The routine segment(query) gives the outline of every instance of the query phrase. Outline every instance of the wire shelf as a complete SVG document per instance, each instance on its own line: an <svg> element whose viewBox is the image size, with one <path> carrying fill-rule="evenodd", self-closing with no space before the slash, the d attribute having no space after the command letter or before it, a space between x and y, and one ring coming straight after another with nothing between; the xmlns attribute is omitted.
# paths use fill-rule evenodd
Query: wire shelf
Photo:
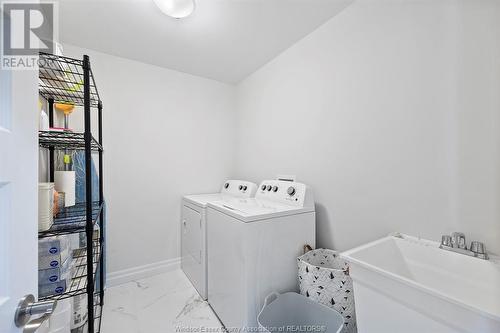
<svg viewBox="0 0 500 333"><path fill-rule="evenodd" d="M46 296L38 298L40 301L51 300L60 300L83 294L87 292L87 259L86 248L82 248L74 251L73 256L74 273L73 274L69 285L63 293ZM100 259L100 255L102 252L102 247L98 240L93 240L93 270L94 282Z"/></svg>
<svg viewBox="0 0 500 333"><path fill-rule="evenodd" d="M78 133L66 131L39 131L39 146L45 148L65 149L74 150L85 150L85 144L84 133ZM96 139L92 137L91 140L91 150L96 151L101 151L103 150L102 146L98 143Z"/></svg>
<svg viewBox="0 0 500 333"><path fill-rule="evenodd" d="M83 68L84 64L83 60L77 59L40 52L39 55L39 92L45 99L53 98L55 103L67 104L79 106L84 106L84 72ZM90 107L97 107L100 100L91 68L90 71Z"/></svg>
<svg viewBox="0 0 500 333"><path fill-rule="evenodd" d="M54 236L84 232L86 228L86 203L79 203L74 206L68 207L59 212L54 219L54 223L49 230L39 232L38 237L42 238ZM92 203L92 220L94 226L98 221L104 205L96 201Z"/></svg>

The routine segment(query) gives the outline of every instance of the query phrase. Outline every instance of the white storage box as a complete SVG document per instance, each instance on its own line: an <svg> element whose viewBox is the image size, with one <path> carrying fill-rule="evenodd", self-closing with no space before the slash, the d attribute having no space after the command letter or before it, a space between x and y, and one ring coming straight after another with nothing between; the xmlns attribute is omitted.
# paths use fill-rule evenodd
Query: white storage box
<svg viewBox="0 0 500 333"><path fill-rule="evenodd" d="M339 333L344 325L343 317L337 311L313 301L308 298L293 292L289 292L283 294L273 293L266 297L264 306L258 316L259 332L311 332L334 333Z"/></svg>
<svg viewBox="0 0 500 333"><path fill-rule="evenodd" d="M40 239L38 242L38 256L51 256L56 255L62 252L70 247L70 242L68 236L64 235L64 236L51 237Z"/></svg>
<svg viewBox="0 0 500 333"><path fill-rule="evenodd" d="M41 270L38 271L38 285L54 283L63 279L64 272L68 271L70 268L71 262L71 258L67 258L65 262L59 267Z"/></svg>
<svg viewBox="0 0 500 333"><path fill-rule="evenodd" d="M70 250L71 249L67 248L65 249L59 253L53 255L41 256L38 257L38 270L42 270L61 267L65 261L69 258L70 258Z"/></svg>
<svg viewBox="0 0 500 333"><path fill-rule="evenodd" d="M59 280L53 283L41 284L38 285L38 292L40 297L45 297L45 296L61 294L65 292L69 287L71 283L71 279L73 274L73 267L74 266L70 265L68 270L62 273Z"/></svg>

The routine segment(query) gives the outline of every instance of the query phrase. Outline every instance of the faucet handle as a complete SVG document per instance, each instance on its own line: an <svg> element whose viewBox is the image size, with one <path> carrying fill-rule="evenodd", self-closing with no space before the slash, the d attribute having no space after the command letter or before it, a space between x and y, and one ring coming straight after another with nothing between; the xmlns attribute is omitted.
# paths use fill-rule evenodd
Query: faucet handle
<svg viewBox="0 0 500 333"><path fill-rule="evenodd" d="M470 249L474 254L475 257L478 257L484 259L489 259L489 257L486 252L485 247L483 243L478 241L472 241L471 244Z"/></svg>
<svg viewBox="0 0 500 333"><path fill-rule="evenodd" d="M485 247L483 243L478 241L472 241L471 243L470 250L475 253L482 254L486 253L485 252Z"/></svg>
<svg viewBox="0 0 500 333"><path fill-rule="evenodd" d="M442 238L441 242L441 246L452 247L452 237L448 235L443 235Z"/></svg>
<svg viewBox="0 0 500 333"><path fill-rule="evenodd" d="M466 234L459 232L453 232L451 236L452 237L452 241L453 247L467 250L465 235Z"/></svg>

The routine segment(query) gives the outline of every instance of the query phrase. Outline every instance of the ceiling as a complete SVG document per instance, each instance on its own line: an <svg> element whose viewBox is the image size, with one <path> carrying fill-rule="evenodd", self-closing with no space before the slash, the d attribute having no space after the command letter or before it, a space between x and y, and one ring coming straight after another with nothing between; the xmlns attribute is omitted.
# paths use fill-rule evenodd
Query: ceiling
<svg viewBox="0 0 500 333"><path fill-rule="evenodd" d="M160 12L152 0L59 0L59 35L62 42L180 71L228 83L237 83L345 8L352 0L196 0L196 10L190 17L178 20L169 17Z"/></svg>

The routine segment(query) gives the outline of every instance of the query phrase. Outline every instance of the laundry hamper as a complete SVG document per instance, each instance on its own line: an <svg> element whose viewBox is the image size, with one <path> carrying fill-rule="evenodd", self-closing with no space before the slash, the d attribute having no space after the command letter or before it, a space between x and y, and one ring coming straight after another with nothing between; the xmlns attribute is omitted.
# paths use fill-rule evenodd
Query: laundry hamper
<svg viewBox="0 0 500 333"><path fill-rule="evenodd" d="M297 258L298 264L298 274L300 293L314 301L332 308L339 312L344 318L344 328L341 333L353 333L357 332L355 313L354 296L352 279L349 275L349 270L348 263L340 258L339 253L335 251L327 249L319 249L311 250L307 245L305 248L305 254Z"/></svg>

